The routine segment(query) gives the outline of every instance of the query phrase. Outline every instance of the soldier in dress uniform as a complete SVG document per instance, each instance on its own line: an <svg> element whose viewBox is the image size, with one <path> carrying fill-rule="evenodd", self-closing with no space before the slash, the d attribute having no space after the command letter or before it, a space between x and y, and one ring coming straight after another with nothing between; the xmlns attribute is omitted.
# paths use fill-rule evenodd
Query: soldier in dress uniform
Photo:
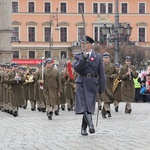
<svg viewBox="0 0 150 150"><path fill-rule="evenodd" d="M92 119L92 113L93 115L95 109L95 105L96 97L97 93L101 93L104 91L105 87L105 76L104 71L102 58L100 54L98 54L92 50L92 45L94 42L94 41L91 37L87 36L86 37L86 41L82 40L82 48L85 47L84 43L86 42L86 52L82 52L78 54L76 54L74 58L75 58L74 69L78 74L78 76L75 82L76 82L76 90L75 99L76 105L75 110L76 114L83 114L81 129L81 135L86 136L88 135L87 130L87 125L89 128L89 132L91 133L95 133L95 130Z"/></svg>
<svg viewBox="0 0 150 150"><path fill-rule="evenodd" d="M3 80L2 78L3 82L2 80L3 84L3 110L4 112L8 112L9 114L9 89L8 80L9 68L9 64L5 64L5 70L3 74L3 78L2 76Z"/></svg>
<svg viewBox="0 0 150 150"><path fill-rule="evenodd" d="M103 101L104 104L103 105L102 112L101 110L102 116L103 118L107 118L106 115L108 115L108 117L111 117L110 103L111 105L114 101L113 92L113 74L117 74L116 73L115 65L114 64L110 62L110 54L106 52L106 53L103 54L103 59L105 72L106 78L106 88L104 92L102 93L101 97Z"/></svg>
<svg viewBox="0 0 150 150"><path fill-rule="evenodd" d="M32 111L36 111L36 100L33 98L35 98L34 95L34 83L35 85L34 75L35 69L33 68L34 69L30 68L27 76L26 77L26 82L28 86L28 90L29 98L31 105L31 109Z"/></svg>
<svg viewBox="0 0 150 150"><path fill-rule="evenodd" d="M24 103L22 107L22 108L26 109L27 107L27 103L29 99L28 88L28 83L26 82L24 83L23 84L23 91L24 99ZM28 70L26 66L22 67L22 69L25 79L26 80L28 72Z"/></svg>
<svg viewBox="0 0 150 150"><path fill-rule="evenodd" d="M73 108L75 104L74 105L75 99L75 95L74 90L75 82L74 77L72 77L69 75L68 66L67 64L66 67L64 69L64 74L65 80L64 87L64 91L67 104L67 108L69 112L70 111L74 109ZM72 72L73 75L73 71L74 72L72 67L70 69Z"/></svg>
<svg viewBox="0 0 150 150"><path fill-rule="evenodd" d="M46 110L46 104L44 99L43 90L40 85L40 78L42 75L42 63L38 63L37 66L37 71L35 73L34 77L35 81L34 88L35 88L34 93L34 97L36 98L34 98L37 102L37 107L38 111L40 111L45 112Z"/></svg>
<svg viewBox="0 0 150 150"><path fill-rule="evenodd" d="M59 98L59 105L61 105L61 109L64 110L65 110L65 106L66 100L64 90L65 79L65 75L63 71L60 73L61 84L62 86L62 92Z"/></svg>
<svg viewBox="0 0 150 150"><path fill-rule="evenodd" d="M13 116L16 117L18 116L18 111L19 107L23 105L24 103L23 90L23 86L22 86L25 81L25 79L24 75L20 72L18 70L18 63L12 63L12 70L8 75L8 82L10 86L9 85L10 95L10 101L12 109Z"/></svg>
<svg viewBox="0 0 150 150"><path fill-rule="evenodd" d="M134 100L134 83L133 78L137 78L138 77L138 73L137 73L135 68L132 64L131 66L131 58L130 56L126 56L125 59L125 63L121 69L120 72L120 79L122 80L121 89L122 100L125 102L126 102L125 111L125 113L129 114L129 112L130 114L132 110L131 106L131 102L135 101Z"/></svg>
<svg viewBox="0 0 150 150"><path fill-rule="evenodd" d="M47 58L45 64L46 62L46 67L44 71L44 80L41 80L41 83L43 83L43 88L44 86L43 92L46 102L47 115L49 120L52 120L53 112L54 111L58 110L58 108L56 108L56 105L58 105L58 97L60 97L60 94L62 91L60 76L58 70L55 69L51 66L53 66L53 62L51 58Z"/></svg>
<svg viewBox="0 0 150 150"><path fill-rule="evenodd" d="M4 108L5 102L4 104L5 98L5 94L4 89L5 85L4 80L5 69L5 65L3 63L1 66L2 69L1 74L1 82L0 80L1 84L1 93L2 91L1 96L2 94L1 101L1 105L2 103L1 109L3 113L5 110L5 106Z"/></svg>
<svg viewBox="0 0 150 150"><path fill-rule="evenodd" d="M3 70L2 64L0 64L0 111L3 107L3 100L2 89L2 85L1 81Z"/></svg>
<svg viewBox="0 0 150 150"><path fill-rule="evenodd" d="M121 96L121 82L122 82L119 77L120 70L120 66L117 62L115 65L116 70L116 74L113 76L115 77L113 83L113 88L114 102L115 111L118 112L119 106L119 101L120 103L122 99Z"/></svg>

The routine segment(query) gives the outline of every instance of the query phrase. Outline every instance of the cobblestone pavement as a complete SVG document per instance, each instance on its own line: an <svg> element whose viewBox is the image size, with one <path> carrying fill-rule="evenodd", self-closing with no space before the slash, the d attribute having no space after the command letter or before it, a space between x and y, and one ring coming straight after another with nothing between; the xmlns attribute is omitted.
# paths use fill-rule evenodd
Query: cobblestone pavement
<svg viewBox="0 0 150 150"><path fill-rule="evenodd" d="M76 115L73 111L69 112L66 110L64 111L60 110L60 116L53 116L53 120L47 120L46 113L42 113L37 111L31 111L29 107L25 110L21 108L19 111L19 117L14 118L14 117L4 112L0 112L0 150L150 150L150 103L132 103L133 112L130 114L125 114L124 109L125 103L120 103L119 112L115 112L113 105L111 106L112 110L112 118L103 119L100 113L99 118L98 127L96 127L96 134L89 134L88 136L84 137L80 135L81 115ZM93 118L95 125L96 119L96 112Z"/></svg>

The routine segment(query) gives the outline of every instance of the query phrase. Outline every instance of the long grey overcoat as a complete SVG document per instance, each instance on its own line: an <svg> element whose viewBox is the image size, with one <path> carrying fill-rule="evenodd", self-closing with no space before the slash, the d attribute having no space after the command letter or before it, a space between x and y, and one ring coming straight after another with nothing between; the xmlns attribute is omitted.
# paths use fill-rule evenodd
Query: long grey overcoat
<svg viewBox="0 0 150 150"><path fill-rule="evenodd" d="M120 78L122 81L121 86L121 90L122 100L125 102L130 102L134 101L134 83L133 78L137 78L138 77L138 73L136 71L135 67L132 65L129 66L131 70L132 70L132 74L131 81L128 75L125 74L128 72L128 66L126 65L125 65L121 68L120 73Z"/></svg>
<svg viewBox="0 0 150 150"><path fill-rule="evenodd" d="M98 92L101 93L104 91L105 87L105 77L103 63L101 55L96 53L93 50L89 59L88 57L86 61L85 61L82 56L82 53L77 54L75 55L75 59L76 61L74 65L74 69L78 74L78 76L75 82L76 82L76 93L75 97L76 107L75 112L76 110L76 114L81 114L84 112L94 113L95 106L96 96ZM96 75L98 75L98 77L86 77L87 74Z"/></svg>

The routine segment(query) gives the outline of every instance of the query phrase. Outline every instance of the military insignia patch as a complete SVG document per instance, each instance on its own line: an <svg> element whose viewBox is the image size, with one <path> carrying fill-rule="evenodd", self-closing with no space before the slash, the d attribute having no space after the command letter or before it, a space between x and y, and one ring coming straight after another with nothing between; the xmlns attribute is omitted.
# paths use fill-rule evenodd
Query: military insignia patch
<svg viewBox="0 0 150 150"><path fill-rule="evenodd" d="M92 57L89 59L92 61L95 59Z"/></svg>

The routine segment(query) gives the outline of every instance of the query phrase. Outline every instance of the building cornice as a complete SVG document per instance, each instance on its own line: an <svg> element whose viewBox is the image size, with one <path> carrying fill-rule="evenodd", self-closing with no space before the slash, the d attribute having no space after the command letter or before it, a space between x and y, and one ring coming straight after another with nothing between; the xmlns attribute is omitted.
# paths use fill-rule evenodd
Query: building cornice
<svg viewBox="0 0 150 150"><path fill-rule="evenodd" d="M53 26L53 23L48 21L47 22L43 22L42 25L45 26Z"/></svg>
<svg viewBox="0 0 150 150"><path fill-rule="evenodd" d="M14 22L13 20L12 25L19 25L20 27L21 23L22 22L15 21Z"/></svg>
<svg viewBox="0 0 150 150"><path fill-rule="evenodd" d="M32 25L37 26L37 22L31 21L30 22L26 22L26 24L27 26Z"/></svg>
<svg viewBox="0 0 150 150"><path fill-rule="evenodd" d="M67 22L60 22L59 21L58 26L68 26L71 25Z"/></svg>
<svg viewBox="0 0 150 150"><path fill-rule="evenodd" d="M149 24L145 22L139 22L135 24L138 26L147 26Z"/></svg>
<svg viewBox="0 0 150 150"><path fill-rule="evenodd" d="M84 25L83 22L78 22L77 21L76 26L83 26ZM85 23L85 27L87 24L88 23Z"/></svg>

